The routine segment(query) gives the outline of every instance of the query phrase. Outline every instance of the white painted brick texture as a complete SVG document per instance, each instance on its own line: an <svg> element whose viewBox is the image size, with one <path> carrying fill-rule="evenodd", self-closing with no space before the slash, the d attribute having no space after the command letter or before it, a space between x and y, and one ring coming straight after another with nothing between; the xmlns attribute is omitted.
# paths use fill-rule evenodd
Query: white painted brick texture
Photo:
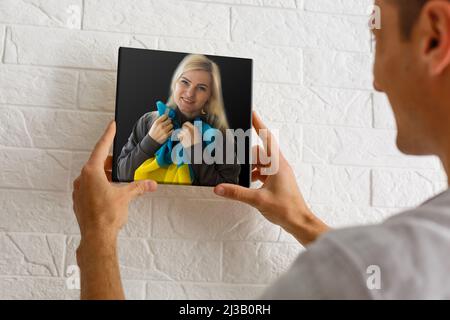
<svg viewBox="0 0 450 320"><path fill-rule="evenodd" d="M395 146L395 122L386 97L372 90L372 60L371 39L366 25L368 0L0 0L0 299L78 299L79 290L71 290L66 286L67 267L76 263L75 250L80 239L71 204L72 184L105 126L114 115L117 56L119 46L246 57L254 59L254 107L271 127L281 129L280 142L283 151L292 165L304 196L318 216L334 227L340 227L379 222L397 212L414 206L446 187L446 179L437 159L402 156ZM213 195L210 188L162 186L156 193L144 196L131 205L129 223L120 234L120 264L127 297L133 299L248 299L257 297L278 276L286 270L302 249L289 234L266 221L257 211L238 203L224 201Z"/></svg>

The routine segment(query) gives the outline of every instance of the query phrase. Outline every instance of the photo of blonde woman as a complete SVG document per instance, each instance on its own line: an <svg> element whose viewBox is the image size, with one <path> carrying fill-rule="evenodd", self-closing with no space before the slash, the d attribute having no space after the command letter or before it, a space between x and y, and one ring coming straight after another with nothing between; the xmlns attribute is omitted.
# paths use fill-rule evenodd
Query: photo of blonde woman
<svg viewBox="0 0 450 320"><path fill-rule="evenodd" d="M189 54L184 57L172 75L168 99L166 103L155 101L157 110L145 113L136 121L126 143L122 148L117 159L117 176L120 181L128 181L152 179L160 183L206 186L215 186L221 183L229 183L238 184L241 167L235 155L232 156L233 162L226 161L210 164L200 160L194 159L195 147L202 151L212 142L203 140L204 133L212 129L222 133L226 138L226 131L229 127L223 99L221 73L217 64L205 56L198 54ZM226 157L226 143L236 143L227 138L215 145L215 149L221 148L224 160ZM174 161L171 153L179 143L182 156L181 161Z"/></svg>

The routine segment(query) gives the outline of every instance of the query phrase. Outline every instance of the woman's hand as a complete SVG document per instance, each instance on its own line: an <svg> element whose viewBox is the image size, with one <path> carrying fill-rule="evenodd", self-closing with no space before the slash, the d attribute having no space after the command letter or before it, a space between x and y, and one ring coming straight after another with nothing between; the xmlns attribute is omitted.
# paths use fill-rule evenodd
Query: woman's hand
<svg viewBox="0 0 450 320"><path fill-rule="evenodd" d="M280 151L274 137L257 115L253 112L253 125L257 133L263 138L264 146L264 150L256 149L263 159L271 159L270 163L277 161L279 165L277 172L266 173L266 168L270 165L261 163L261 159L257 157L257 163L253 166L252 177L253 181L259 180L264 184L260 189L251 189L231 184L221 184L215 187L214 192L218 195L231 199L246 203L258 209L266 219L275 224L279 225L294 236L299 242L305 245L311 243L321 234L329 230L329 228L311 212L303 198L298 187L293 170ZM266 135L268 139L264 139Z"/></svg>
<svg viewBox="0 0 450 320"><path fill-rule="evenodd" d="M156 119L149 131L149 136L159 144L163 144L171 135L173 131L173 125L171 120L168 116L164 114Z"/></svg>
<svg viewBox="0 0 450 320"><path fill-rule="evenodd" d="M198 143L201 143L202 139L199 129L189 122L185 122L182 126L181 130L178 135L178 138L180 142L183 146L184 148L188 148Z"/></svg>

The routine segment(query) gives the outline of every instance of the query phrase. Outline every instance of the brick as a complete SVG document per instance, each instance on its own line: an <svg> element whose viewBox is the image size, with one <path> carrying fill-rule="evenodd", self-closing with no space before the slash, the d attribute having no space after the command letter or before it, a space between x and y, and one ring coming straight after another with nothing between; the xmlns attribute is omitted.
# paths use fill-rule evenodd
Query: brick
<svg viewBox="0 0 450 320"><path fill-rule="evenodd" d="M146 282L137 280L121 280L126 300L144 300L145 298ZM75 288L69 288L65 282L65 300L79 300L80 298L81 291ZM66 274L66 277L71 276L71 274Z"/></svg>
<svg viewBox="0 0 450 320"><path fill-rule="evenodd" d="M17 232L48 233L77 233L78 229L75 217L72 211L72 202L71 195L65 193L13 190L0 190L0 206L2 210L0 217L0 231ZM22 200L27 198L27 202Z"/></svg>
<svg viewBox="0 0 450 320"><path fill-rule="evenodd" d="M241 285L219 284L212 283L212 284L185 283L173 282L156 282L152 281L147 283L147 290L146 299L151 300L234 300L250 300L255 299L262 295L266 287L261 285Z"/></svg>
<svg viewBox="0 0 450 320"><path fill-rule="evenodd" d="M362 53L354 53L323 50L308 50L304 52L304 73L305 85L310 86L322 86L357 89L373 89L372 62L373 60L370 54Z"/></svg>
<svg viewBox="0 0 450 320"><path fill-rule="evenodd" d="M31 278L15 277L2 277L0 280L0 286L2 287L2 291L0 291L0 299L11 300L25 299L32 300L79 300L80 296L80 290L73 289L69 289L66 283L66 279L56 278L35 277ZM123 285L126 298L131 300L144 299L145 293L145 282L141 281L127 280L123 280Z"/></svg>
<svg viewBox="0 0 450 320"><path fill-rule="evenodd" d="M0 25L0 55L0 59L3 59L4 47L5 37L6 33L6 29L5 27Z"/></svg>
<svg viewBox="0 0 450 320"><path fill-rule="evenodd" d="M370 206L370 170L365 168L356 168L336 167L324 165L312 165L306 164L300 165L294 164L293 167L297 177L298 183L306 200L310 203L317 204L346 205L355 204L353 205Z"/></svg>
<svg viewBox="0 0 450 320"><path fill-rule="evenodd" d="M208 2L224 3L232 5L240 5L257 6L272 7L289 8L293 8L302 7L296 3L296 0L211 0ZM297 2L300 2L304 0L302 0L297 0Z"/></svg>
<svg viewBox="0 0 450 320"><path fill-rule="evenodd" d="M364 225L377 224L402 211L400 208L387 208L365 207L353 205L349 205L339 205L335 206L325 205L312 205L312 209L314 213L329 225L334 228L339 228L354 227Z"/></svg>
<svg viewBox="0 0 450 320"><path fill-rule="evenodd" d="M265 83L256 83L254 87L255 110L257 110L264 121L273 121L287 123L293 123L337 125L356 127L372 127L371 97L370 93L365 91L315 87L309 88L296 85L269 84Z"/></svg>
<svg viewBox="0 0 450 320"><path fill-rule="evenodd" d="M113 31L182 37L186 37L208 39L217 39L228 40L229 8L226 6L206 3L184 2L172 0L162 2L153 0L133 0L125 2L118 0L98 0L94 1L86 1L85 5L84 28L91 30Z"/></svg>
<svg viewBox="0 0 450 320"><path fill-rule="evenodd" d="M276 241L279 234L279 227L270 223L256 210L246 205L231 201L197 200L166 198L157 198L153 200L153 231L152 236L158 238L169 238L219 240L243 240Z"/></svg>
<svg viewBox="0 0 450 320"><path fill-rule="evenodd" d="M107 125L113 118L112 114L71 111L53 110L37 108L27 108L24 112L25 121L31 137L32 137L34 146L41 148L63 149L72 150L84 150L91 151L100 137L101 137Z"/></svg>
<svg viewBox="0 0 450 320"><path fill-rule="evenodd" d="M143 279L156 280L174 280L204 282L211 282L218 281L220 276L220 258L221 244L217 242L178 240L153 240L122 238L119 241L119 261L121 269L121 274L124 279L128 279L139 280ZM76 264L75 255L75 251L79 242L79 238L75 237L69 237L67 244L67 265Z"/></svg>
<svg viewBox="0 0 450 320"><path fill-rule="evenodd" d="M80 109L98 111L115 112L116 92L116 73L110 72L84 71L80 73L78 99Z"/></svg>
<svg viewBox="0 0 450 320"><path fill-rule="evenodd" d="M304 6L305 10L310 11L336 13L348 15L368 15L372 11L368 9L373 7L373 0L347 1L349 0L304 0Z"/></svg>
<svg viewBox="0 0 450 320"><path fill-rule="evenodd" d="M0 292L0 299L9 300L27 299L30 300L46 300L67 299L68 292L65 287L65 280L60 278L40 278L32 277L34 278L11 277L2 277L0 280L0 285L2 289ZM75 299L74 295L73 299Z"/></svg>
<svg viewBox="0 0 450 320"><path fill-rule="evenodd" d="M0 187L9 188L9 187L42 190L68 191L68 187L70 160L70 154L65 152L57 151L44 151L36 149L0 149L0 162L2 169L0 176Z"/></svg>
<svg viewBox="0 0 450 320"><path fill-rule="evenodd" d="M78 75L76 71L62 70L58 70L45 68L5 65L0 65L0 103L7 104L40 105L44 105L48 107L55 106L61 107L74 108L76 103L76 91Z"/></svg>
<svg viewBox="0 0 450 320"><path fill-rule="evenodd" d="M447 188L447 184L442 179L439 172L431 170L373 170L373 205L385 207L414 207L420 204L429 198L443 191Z"/></svg>
<svg viewBox="0 0 450 320"><path fill-rule="evenodd" d="M13 275L56 276L62 276L64 236L52 235L40 235L20 234L0 233L0 275Z"/></svg>
<svg viewBox="0 0 450 320"><path fill-rule="evenodd" d="M276 243L240 242L230 242L224 243L223 268L223 281L227 283L267 284L273 281L284 272L288 269L291 264L298 255L301 249L298 244Z"/></svg>
<svg viewBox="0 0 450 320"><path fill-rule="evenodd" d="M56 27L76 29L80 29L81 25L82 5L82 0L2 0L0 4L0 23L17 24L25 24Z"/></svg>
<svg viewBox="0 0 450 320"><path fill-rule="evenodd" d="M0 145L5 146L30 147L33 145L31 136L29 134L25 123L23 114L19 109L12 107L0 107Z"/></svg>
<svg viewBox="0 0 450 320"><path fill-rule="evenodd" d="M437 168L439 163L436 157L419 157L403 155L396 147L396 132L391 130L381 130L359 129L304 126L304 146L303 161L312 163L346 165L396 167L429 168Z"/></svg>
<svg viewBox="0 0 450 320"><path fill-rule="evenodd" d="M222 41L209 41L193 39L182 39L166 38L164 37L160 39L158 47L161 50L177 51L184 52L247 58L253 59L254 63L253 67L254 71L253 78L257 81L279 82L286 83L301 83L302 79L302 51L296 48L282 47L276 47L263 44L253 43L226 43ZM136 37L145 43L148 42L145 37L140 36ZM273 61L277 61L276 65Z"/></svg>
<svg viewBox="0 0 450 320"><path fill-rule="evenodd" d="M388 129L396 129L396 124L394 114L392 108L386 95L379 93L375 93L373 101L374 107L374 124L375 128Z"/></svg>
<svg viewBox="0 0 450 320"><path fill-rule="evenodd" d="M232 8L232 16L231 35L233 41L244 42L252 42L282 46L290 46L306 48L322 48L351 51L370 52L370 34L367 22L369 18L361 17L340 16L304 12L272 9L238 8Z"/></svg>
<svg viewBox="0 0 450 320"><path fill-rule="evenodd" d="M286 158L290 163L295 163L300 160L303 156L303 126L296 124L291 124L287 127L284 123L272 122L266 122L265 123L274 135L279 143L280 150Z"/></svg>
<svg viewBox="0 0 450 320"><path fill-rule="evenodd" d="M50 28L14 27L8 29L5 53L5 61L8 63L65 67L91 68L96 69L117 70L118 50L120 46L130 46L132 41L132 37L128 35L118 34L111 34ZM48 54L42 55L42 48L45 48Z"/></svg>

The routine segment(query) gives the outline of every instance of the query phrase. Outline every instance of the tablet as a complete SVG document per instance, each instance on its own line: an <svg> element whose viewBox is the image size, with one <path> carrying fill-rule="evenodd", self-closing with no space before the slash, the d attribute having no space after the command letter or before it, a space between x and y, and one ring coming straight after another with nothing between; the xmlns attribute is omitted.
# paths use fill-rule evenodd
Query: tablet
<svg viewBox="0 0 450 320"><path fill-rule="evenodd" d="M163 184L202 186L214 186L221 183L232 183L246 187L250 187L252 90L253 60L246 58L218 56L200 54L129 48L119 48L115 118L117 128L113 149L113 182L126 182L151 179Z"/></svg>

